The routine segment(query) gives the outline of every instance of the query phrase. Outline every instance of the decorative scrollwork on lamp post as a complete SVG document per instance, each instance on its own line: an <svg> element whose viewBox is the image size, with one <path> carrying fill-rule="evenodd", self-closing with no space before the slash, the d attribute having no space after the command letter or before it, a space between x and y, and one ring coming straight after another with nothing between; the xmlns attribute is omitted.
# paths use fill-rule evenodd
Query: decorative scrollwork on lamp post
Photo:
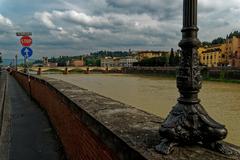
<svg viewBox="0 0 240 160"><path fill-rule="evenodd" d="M157 147L156 145L156 150L164 154L169 154L173 150L175 145L181 145L200 144L213 150L226 154L231 154L231 150L223 144L219 142L226 137L227 133L225 126L220 124L211 118L204 109L200 102L198 98L198 93L201 88L202 84L202 79L200 71L198 53L198 47L200 46L200 42L197 36L198 29L197 24L197 0L183 0L183 18L182 39L178 45L182 48L181 59L180 64L177 76L177 87L180 93L180 98L178 98L178 103L174 106L172 110L161 126L159 131L161 138L161 142Z"/></svg>

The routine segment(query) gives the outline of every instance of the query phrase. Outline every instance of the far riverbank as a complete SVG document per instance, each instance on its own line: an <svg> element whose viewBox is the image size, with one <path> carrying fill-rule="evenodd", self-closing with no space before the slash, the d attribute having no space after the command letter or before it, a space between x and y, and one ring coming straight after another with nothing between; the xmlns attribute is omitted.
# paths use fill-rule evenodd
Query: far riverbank
<svg viewBox="0 0 240 160"><path fill-rule="evenodd" d="M104 73L106 74L117 73L147 75L161 76L162 77L171 78L175 79L175 78L177 74L177 67L123 67L125 68L117 67L106 68L104 67L89 67L86 66L82 67L68 67L68 69L67 73L70 74L76 74L85 73L89 74L98 73ZM203 80L208 81L221 82L232 83L236 83L240 84L240 69L236 68L207 68L202 67L201 72L203 79ZM41 73L44 74L64 74L65 72L66 67L41 67ZM38 72L39 67L33 67L29 70L34 74ZM23 68L19 69L20 71L24 69Z"/></svg>
<svg viewBox="0 0 240 160"><path fill-rule="evenodd" d="M207 68L202 67L201 72L203 79L203 80L220 82L233 83L240 83L240 69L236 68ZM126 67L122 69L123 71L123 73L134 74L159 75L171 78L172 77L176 77L177 73L177 67L141 67L137 66L135 67Z"/></svg>

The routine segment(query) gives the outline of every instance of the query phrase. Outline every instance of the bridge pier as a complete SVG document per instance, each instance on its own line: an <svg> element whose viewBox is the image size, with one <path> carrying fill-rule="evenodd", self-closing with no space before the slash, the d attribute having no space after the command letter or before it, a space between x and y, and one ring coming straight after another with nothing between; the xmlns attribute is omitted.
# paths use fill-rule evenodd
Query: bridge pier
<svg viewBox="0 0 240 160"><path fill-rule="evenodd" d="M109 68L107 67L106 66L105 72L108 73L109 72Z"/></svg>
<svg viewBox="0 0 240 160"><path fill-rule="evenodd" d="M85 73L85 74L89 74L90 72L89 66L88 68L87 66Z"/></svg>
<svg viewBox="0 0 240 160"><path fill-rule="evenodd" d="M63 73L64 74L68 74L68 67L66 67Z"/></svg>
<svg viewBox="0 0 240 160"><path fill-rule="evenodd" d="M37 73L37 75L41 75L42 71L41 72L41 67L39 67Z"/></svg>

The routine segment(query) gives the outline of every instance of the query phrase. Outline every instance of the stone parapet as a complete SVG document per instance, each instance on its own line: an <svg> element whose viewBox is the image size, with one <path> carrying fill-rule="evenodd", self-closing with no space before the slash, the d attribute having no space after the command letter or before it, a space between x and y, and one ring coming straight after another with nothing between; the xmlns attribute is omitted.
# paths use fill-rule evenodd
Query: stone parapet
<svg viewBox="0 0 240 160"><path fill-rule="evenodd" d="M240 159L240 148L231 144L230 145L236 152L233 156L226 156L198 146L179 146L169 155L162 155L156 152L154 148L160 141L160 139L158 131L163 119L157 116L135 108L133 107L95 93L79 87L59 80L43 77L35 77L31 76L29 82L27 75L19 72L14 72L13 75L32 98L36 100L46 111L52 124L56 131L63 145L68 158L69 159L91 160L95 159L100 160L111 160L115 159L126 160L176 160L174 159L189 160L191 159L196 160L235 160Z"/></svg>

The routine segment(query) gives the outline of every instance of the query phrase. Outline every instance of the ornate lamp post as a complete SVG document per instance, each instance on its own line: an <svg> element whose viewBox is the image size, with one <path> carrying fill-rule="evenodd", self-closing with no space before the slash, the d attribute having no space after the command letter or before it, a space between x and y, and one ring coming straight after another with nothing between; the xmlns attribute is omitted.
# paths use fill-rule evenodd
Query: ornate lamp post
<svg viewBox="0 0 240 160"><path fill-rule="evenodd" d="M200 72L199 63L198 52L197 50L200 44L200 42L197 36L198 29L197 24L197 0L183 0L183 20L182 39L179 44L182 49L180 65L178 72L177 79L177 88L179 89L180 95L178 99L178 103L174 106L172 110L161 126L160 130L161 142L157 147L156 145L156 150L164 154L169 154L173 150L174 146L179 144L183 145L196 144L200 144L213 150L226 154L231 154L231 150L221 143L218 142L226 137L227 133L225 126L220 124L211 118L204 109L200 102L198 98L198 93L201 88L202 80Z"/></svg>

